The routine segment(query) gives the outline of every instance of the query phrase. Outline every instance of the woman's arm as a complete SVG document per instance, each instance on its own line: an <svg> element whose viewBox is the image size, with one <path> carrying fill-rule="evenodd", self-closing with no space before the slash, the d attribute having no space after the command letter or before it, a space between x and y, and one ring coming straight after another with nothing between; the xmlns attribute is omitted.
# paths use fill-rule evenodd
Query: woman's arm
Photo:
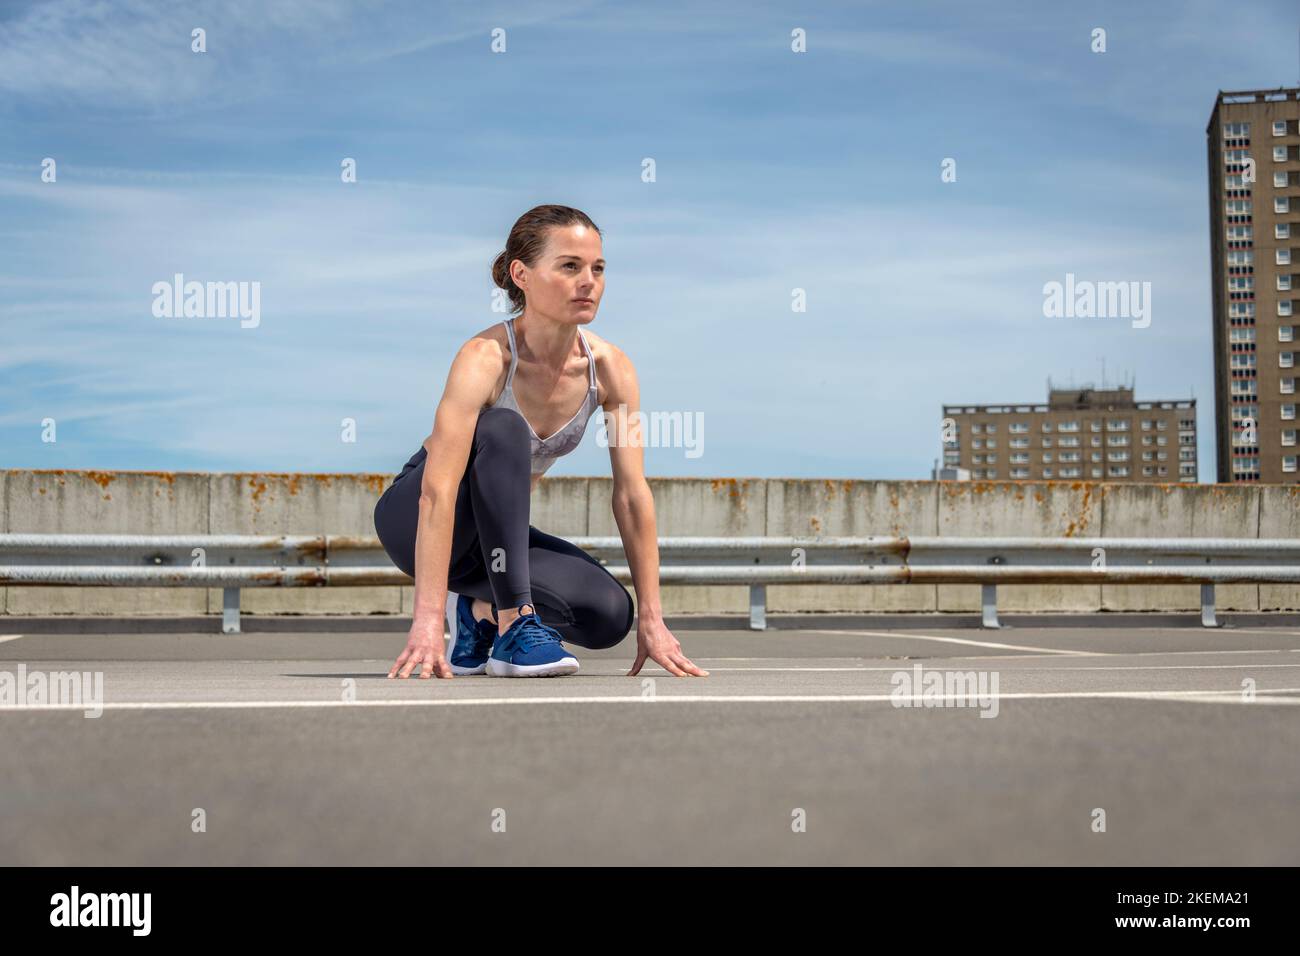
<svg viewBox="0 0 1300 956"><path fill-rule="evenodd" d="M431 434L423 443L427 453L421 487L415 545L414 603L412 626L407 646L388 675L405 678L419 665L422 677L429 677L436 670L439 677L453 676L445 658L445 643L442 633L445 612L456 499L467 463L479 411L490 396L500 372L502 359L499 345L490 339L477 337L464 344L453 361Z"/></svg>
<svg viewBox="0 0 1300 956"><path fill-rule="evenodd" d="M635 676L648 657L676 676L709 676L682 653L681 646L663 622L659 585L659 558L656 520L653 495L644 475L644 437L640 427L639 383L632 362L620 349L606 342L608 353L606 374L605 427L608 440L613 478L612 509L628 560L636 594L638 651L636 660L628 676Z"/></svg>

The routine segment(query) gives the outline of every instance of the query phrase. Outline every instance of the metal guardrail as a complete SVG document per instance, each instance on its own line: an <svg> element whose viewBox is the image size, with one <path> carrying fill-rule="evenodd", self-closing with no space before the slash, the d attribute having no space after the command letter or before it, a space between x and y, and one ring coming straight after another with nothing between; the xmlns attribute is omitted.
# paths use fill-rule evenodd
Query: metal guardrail
<svg viewBox="0 0 1300 956"><path fill-rule="evenodd" d="M1200 584L1202 625L1215 628L1215 586L1230 583L1300 583L1300 541L1292 539L1160 538L799 537L668 537L658 539L661 584L742 584L750 586L750 628L764 629L767 584L980 584L982 589L982 624L997 628L996 590L999 584ZM323 535L197 535L19 534L0 534L0 585L180 587L220 587L223 591L223 633L239 632L240 589L247 587L291 587L411 585L412 579L393 566L375 536ZM633 583L620 538L580 536L567 539L592 554L623 584Z"/></svg>

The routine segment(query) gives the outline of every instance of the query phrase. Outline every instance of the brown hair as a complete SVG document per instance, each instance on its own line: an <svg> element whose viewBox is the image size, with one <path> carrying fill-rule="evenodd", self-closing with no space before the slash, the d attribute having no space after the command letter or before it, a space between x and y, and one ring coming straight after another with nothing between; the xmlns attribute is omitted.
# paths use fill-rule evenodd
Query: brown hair
<svg viewBox="0 0 1300 956"><path fill-rule="evenodd" d="M601 231L587 215L578 209L561 205L540 205L531 209L518 218L510 231L505 248L496 258L492 267L492 277L495 285L507 291L512 304L511 314L522 312L525 304L525 293L511 280L508 267L517 258L531 268L544 250L550 228L582 224L594 230L603 237Z"/></svg>

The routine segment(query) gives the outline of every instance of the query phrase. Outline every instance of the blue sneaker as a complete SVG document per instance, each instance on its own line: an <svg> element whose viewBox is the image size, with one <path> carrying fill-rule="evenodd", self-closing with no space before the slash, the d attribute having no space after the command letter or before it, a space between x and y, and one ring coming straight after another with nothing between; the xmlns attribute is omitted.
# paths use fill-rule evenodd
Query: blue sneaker
<svg viewBox="0 0 1300 956"><path fill-rule="evenodd" d="M579 671L579 662L562 647L559 631L543 624L534 607L529 614L521 614L497 640L487 661L487 676L508 677L534 677L568 675Z"/></svg>
<svg viewBox="0 0 1300 956"><path fill-rule="evenodd" d="M468 595L459 595L457 605L457 637L448 661L454 675L476 675L486 673L488 659L498 628L491 620L478 621L473 617L472 608L474 599Z"/></svg>

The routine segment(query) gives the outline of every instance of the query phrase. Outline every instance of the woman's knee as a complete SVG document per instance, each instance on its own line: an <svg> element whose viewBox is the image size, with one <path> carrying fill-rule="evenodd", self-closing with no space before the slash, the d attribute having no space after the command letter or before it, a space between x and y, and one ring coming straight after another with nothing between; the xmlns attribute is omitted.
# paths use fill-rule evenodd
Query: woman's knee
<svg viewBox="0 0 1300 956"><path fill-rule="evenodd" d="M380 495L373 512L373 520L376 533L385 552L393 563L408 576L414 576L414 534L399 517L395 519L390 512L395 503L394 485Z"/></svg>
<svg viewBox="0 0 1300 956"><path fill-rule="evenodd" d="M476 425L475 439L481 446L487 444L495 445L504 443L509 446L516 446L522 442L524 449L530 448L529 426L521 414L514 409L502 407L491 407L480 412Z"/></svg>
<svg viewBox="0 0 1300 956"><path fill-rule="evenodd" d="M586 645L591 649L604 649L617 646L632 629L634 618L634 607L631 595L623 585L610 577L612 587L603 588L584 610L588 618L588 627L583 630L589 635L590 643Z"/></svg>

